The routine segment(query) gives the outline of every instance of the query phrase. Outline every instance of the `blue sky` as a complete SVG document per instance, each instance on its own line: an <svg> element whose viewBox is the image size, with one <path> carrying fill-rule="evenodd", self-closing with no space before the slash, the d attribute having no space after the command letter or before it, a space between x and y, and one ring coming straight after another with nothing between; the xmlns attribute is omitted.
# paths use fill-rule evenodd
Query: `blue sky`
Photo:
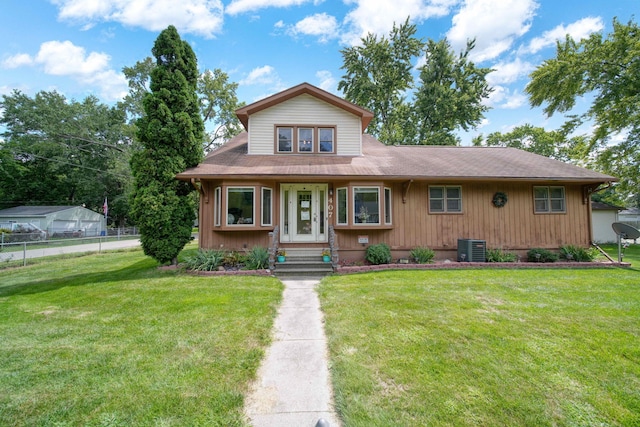
<svg viewBox="0 0 640 427"><path fill-rule="evenodd" d="M555 42L569 34L578 39L597 31L610 32L614 16L625 23L640 13L640 0L298 0L3 0L0 19L0 96L17 89L31 96L42 90L57 90L69 98L80 100L91 94L110 104L120 99L128 89L121 70L150 55L153 43L160 31L170 25L177 27L183 39L191 44L197 56L201 70L219 68L226 72L231 80L239 83L238 98L248 103L305 81L339 95L337 85L342 75L340 50L355 44L369 32L386 36L395 22L403 22L409 16L418 29L418 36L438 40L446 37L455 49L461 49L469 38L477 39L472 59L479 65L496 69L488 78L495 91L487 102L491 109L479 128L461 136L465 145L478 133L487 134L494 131L509 131L512 127L526 123L553 129L560 123L560 118L546 119L541 110L530 108L524 90L530 72L545 60L555 55Z"/></svg>

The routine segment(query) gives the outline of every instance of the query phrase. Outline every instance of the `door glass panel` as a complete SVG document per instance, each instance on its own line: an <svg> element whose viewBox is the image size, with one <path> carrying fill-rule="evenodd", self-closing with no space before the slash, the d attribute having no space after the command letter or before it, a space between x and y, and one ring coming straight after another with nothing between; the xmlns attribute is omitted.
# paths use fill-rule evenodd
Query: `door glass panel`
<svg viewBox="0 0 640 427"><path fill-rule="evenodd" d="M325 232L325 191L320 189L319 194L319 212L320 216L319 221L319 230L320 234L324 234Z"/></svg>
<svg viewBox="0 0 640 427"><path fill-rule="evenodd" d="M302 235L310 235L312 231L312 193L311 191L298 191L297 194L298 202L297 227L297 234Z"/></svg>
<svg viewBox="0 0 640 427"><path fill-rule="evenodd" d="M289 190L285 190L284 193L283 212L284 216L283 221L284 222L283 227L283 234L288 235L289 233Z"/></svg>

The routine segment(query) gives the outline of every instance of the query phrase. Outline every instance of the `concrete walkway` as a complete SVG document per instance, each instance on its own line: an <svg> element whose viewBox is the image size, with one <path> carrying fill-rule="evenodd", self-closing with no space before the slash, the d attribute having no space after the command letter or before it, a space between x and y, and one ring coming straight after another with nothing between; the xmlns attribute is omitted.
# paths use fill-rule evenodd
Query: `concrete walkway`
<svg viewBox="0 0 640 427"><path fill-rule="evenodd" d="M322 425L339 426L338 419L333 409L333 400L329 377L326 341L323 325L323 317L315 288L318 280L285 280L283 300L278 312L274 327L274 339L258 372L258 377L252 387L245 406L245 411L254 427L279 427L292 426L299 427L314 427L322 417L326 422Z"/></svg>

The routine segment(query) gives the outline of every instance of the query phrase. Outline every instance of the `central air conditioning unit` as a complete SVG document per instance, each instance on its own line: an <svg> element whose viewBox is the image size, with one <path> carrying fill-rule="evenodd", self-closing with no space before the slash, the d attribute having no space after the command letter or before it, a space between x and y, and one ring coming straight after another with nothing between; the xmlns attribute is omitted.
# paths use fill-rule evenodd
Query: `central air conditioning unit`
<svg viewBox="0 0 640 427"><path fill-rule="evenodd" d="M463 262L486 262L486 240L458 239L458 254L457 252L458 261Z"/></svg>

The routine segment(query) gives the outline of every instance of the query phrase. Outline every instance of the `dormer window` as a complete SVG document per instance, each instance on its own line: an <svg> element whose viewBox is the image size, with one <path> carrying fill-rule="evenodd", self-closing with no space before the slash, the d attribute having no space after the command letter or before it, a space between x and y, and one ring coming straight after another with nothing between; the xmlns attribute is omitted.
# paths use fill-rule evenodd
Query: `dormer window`
<svg viewBox="0 0 640 427"><path fill-rule="evenodd" d="M276 135L275 148L276 153L307 154L331 154L336 152L336 128L329 126L317 127L319 126L276 126L275 137Z"/></svg>
<svg viewBox="0 0 640 427"><path fill-rule="evenodd" d="M313 139L314 129L312 128L298 128L298 152L307 152L309 153L314 151L314 137Z"/></svg>
<svg viewBox="0 0 640 427"><path fill-rule="evenodd" d="M277 127L277 152L293 152L293 127Z"/></svg>
<svg viewBox="0 0 640 427"><path fill-rule="evenodd" d="M318 128L319 138L319 151L322 153L334 153L334 128Z"/></svg>

